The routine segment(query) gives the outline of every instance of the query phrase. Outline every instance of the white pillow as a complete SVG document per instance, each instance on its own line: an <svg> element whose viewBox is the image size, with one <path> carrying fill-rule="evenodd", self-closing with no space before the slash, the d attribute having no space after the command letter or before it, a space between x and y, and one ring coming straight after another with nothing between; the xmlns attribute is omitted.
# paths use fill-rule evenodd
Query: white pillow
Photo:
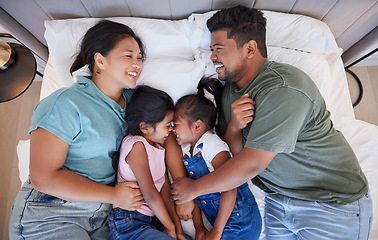
<svg viewBox="0 0 378 240"><path fill-rule="evenodd" d="M204 74L207 60L201 59L191 61L176 59L178 60L148 58L145 62L143 69L136 85L147 85L164 91L170 95L175 102L181 97L187 94L196 93L198 83Z"/></svg>
<svg viewBox="0 0 378 240"><path fill-rule="evenodd" d="M30 152L30 139L28 140L20 140L18 144L17 145L17 153L19 161L18 164L19 173L19 177L21 182L21 186L28 179L29 175Z"/></svg>
<svg viewBox="0 0 378 240"><path fill-rule="evenodd" d="M322 21L309 17L303 15L282 13L263 10L264 16L267 20L266 33L266 42L267 46L274 46L300 50L310 52L327 53L336 52L338 51L338 47L332 33L327 25ZM189 18L189 22L194 22L197 26L196 31L192 32L191 39L192 44L198 44L198 48L203 49L208 49L210 45L210 34L206 24L207 20L214 15L218 11L213 11L202 14L192 14Z"/></svg>
<svg viewBox="0 0 378 240"><path fill-rule="evenodd" d="M165 58L193 60L193 52L192 45L189 38L193 29L191 24L186 19L177 21L126 17L118 17L116 18L106 18L109 20L125 24L134 30L136 34L140 37L145 45L147 58ZM49 57L58 77L61 82L72 82L72 77L69 72L69 70L75 58L75 55L79 50L82 38L88 29L102 19L96 18L83 18L79 19L53 20L45 22L46 31L45 32L45 38L47 42L49 51Z"/></svg>
<svg viewBox="0 0 378 240"><path fill-rule="evenodd" d="M291 14L268 11L262 11L267 20L267 45L300 50L310 52L325 53L338 52L338 47L334 37L327 24L319 20L306 16L295 14Z"/></svg>

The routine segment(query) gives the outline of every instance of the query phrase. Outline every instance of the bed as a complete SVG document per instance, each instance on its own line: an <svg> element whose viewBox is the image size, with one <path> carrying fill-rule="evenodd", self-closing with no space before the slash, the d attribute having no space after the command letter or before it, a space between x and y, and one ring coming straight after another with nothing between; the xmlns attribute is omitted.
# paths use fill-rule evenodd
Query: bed
<svg viewBox="0 0 378 240"><path fill-rule="evenodd" d="M341 56L342 52L328 26L324 22L302 15L281 13L263 10L264 14L267 19L267 36L268 58L274 61L291 64L301 69L309 75L317 85L325 100L335 127L342 132L354 150L368 179L372 198L374 215L378 216L378 140L378 127L355 119ZM146 84L164 90L176 100L181 96L195 91L196 86L201 76L215 74L215 70L209 58L210 34L206 27L206 20L213 15L215 11L191 15L180 20L162 20L150 18L122 17L115 17L107 19L127 24L141 37L145 44L147 57L138 84ZM45 38L49 51L49 55L42 82L41 99L60 88L69 86L76 80L68 74L74 55L78 50L80 40L87 29L95 24L100 18L76 18L78 19L54 20L45 22ZM19 170L21 182L25 181L28 176L29 155L30 145L29 140L19 142L17 149L19 160ZM264 193L250 184L262 212L264 207ZM373 219L370 235L370 239L378 239L378 219ZM188 234L193 236L194 230L187 221L183 226ZM84 68L77 71L74 75L84 74L88 71ZM260 239L265 239L264 230Z"/></svg>

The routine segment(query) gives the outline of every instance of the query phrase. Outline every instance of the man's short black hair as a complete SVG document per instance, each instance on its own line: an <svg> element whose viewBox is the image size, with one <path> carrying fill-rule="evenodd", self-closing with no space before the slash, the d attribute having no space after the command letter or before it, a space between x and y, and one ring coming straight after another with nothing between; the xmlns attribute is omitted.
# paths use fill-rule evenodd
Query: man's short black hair
<svg viewBox="0 0 378 240"><path fill-rule="evenodd" d="M266 20L263 14L260 10L239 5L239 6L221 10L214 14L207 22L207 26L211 33L212 32L222 30L227 31L227 37L234 39L238 47L242 46L249 41L252 40L256 41L258 48L260 52L263 57L267 57L266 42Z"/></svg>

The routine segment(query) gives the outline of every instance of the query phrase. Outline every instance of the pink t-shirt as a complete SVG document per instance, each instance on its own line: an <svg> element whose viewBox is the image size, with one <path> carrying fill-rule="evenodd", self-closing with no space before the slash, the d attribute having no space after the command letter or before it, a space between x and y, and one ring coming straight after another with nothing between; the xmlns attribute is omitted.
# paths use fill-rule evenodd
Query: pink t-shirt
<svg viewBox="0 0 378 240"><path fill-rule="evenodd" d="M119 162L117 174L117 184L127 181L137 182L137 180L129 165L125 160L126 156L129 154L135 142L142 142L146 150L148 157L150 170L156 189L160 192L161 189L165 181L165 173L166 169L165 162L165 149L159 145L155 147L149 144L145 138L141 136L137 136L127 135L123 140L121 146ZM149 207L147 203L144 203L137 211L143 214L150 216L156 216L153 212Z"/></svg>

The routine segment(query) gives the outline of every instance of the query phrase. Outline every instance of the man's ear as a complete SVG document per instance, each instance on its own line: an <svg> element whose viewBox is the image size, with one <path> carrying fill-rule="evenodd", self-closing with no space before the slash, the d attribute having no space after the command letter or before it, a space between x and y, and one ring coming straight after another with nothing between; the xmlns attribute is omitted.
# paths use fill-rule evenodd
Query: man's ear
<svg viewBox="0 0 378 240"><path fill-rule="evenodd" d="M247 58L252 58L256 53L256 51L258 51L257 45L256 41L252 40L248 41L245 45L247 54Z"/></svg>
<svg viewBox="0 0 378 240"><path fill-rule="evenodd" d="M105 69L104 68L104 62L105 58L104 57L101 53L97 52L96 52L94 56L95 64L95 68L96 66L101 70Z"/></svg>
<svg viewBox="0 0 378 240"><path fill-rule="evenodd" d="M147 134L149 130L149 125L143 122L142 121L139 125L139 127L141 131L143 134Z"/></svg>

